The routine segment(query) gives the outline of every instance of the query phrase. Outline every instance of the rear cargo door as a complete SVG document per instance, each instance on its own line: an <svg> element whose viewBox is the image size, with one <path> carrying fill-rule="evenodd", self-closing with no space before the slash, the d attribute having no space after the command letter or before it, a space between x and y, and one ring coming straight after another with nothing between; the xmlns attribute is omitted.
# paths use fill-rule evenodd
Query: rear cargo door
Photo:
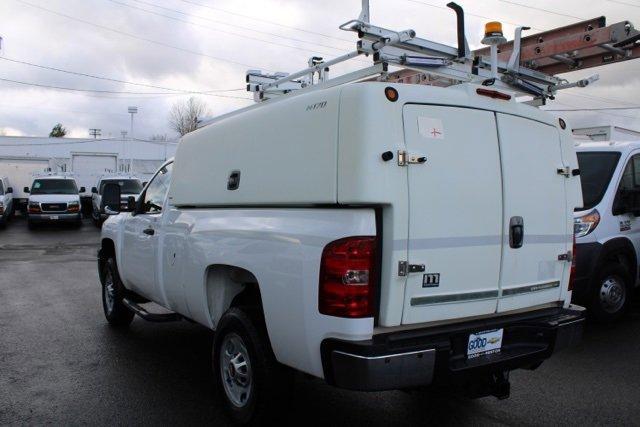
<svg viewBox="0 0 640 427"><path fill-rule="evenodd" d="M408 260L414 271L407 274L403 315L403 324L451 319L495 313L497 304L503 232L502 192L500 154L494 113L464 108L418 105L405 105L403 112L405 139L408 154L426 156L426 163L407 165L409 188L409 215Z"/></svg>
<svg viewBox="0 0 640 427"><path fill-rule="evenodd" d="M564 276L569 274L570 262L558 261L558 256L567 252L570 248L572 237L569 227L565 189L567 178L557 172L562 166L561 145L558 131L555 127L520 117L497 113L497 119L503 176L505 241L503 247L501 275L500 279L501 297L498 306L498 312L514 310L559 300ZM509 240L517 230L511 230L522 222L523 239L521 248Z"/></svg>

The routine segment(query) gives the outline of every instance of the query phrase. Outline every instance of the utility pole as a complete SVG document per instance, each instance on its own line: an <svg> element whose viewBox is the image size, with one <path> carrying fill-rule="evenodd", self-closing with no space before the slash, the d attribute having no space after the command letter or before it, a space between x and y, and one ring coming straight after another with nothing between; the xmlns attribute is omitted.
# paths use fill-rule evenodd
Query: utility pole
<svg viewBox="0 0 640 427"><path fill-rule="evenodd" d="M125 172L125 165L124 161L125 157L125 144L127 133L126 129L121 131L122 141L122 161L120 167L120 171Z"/></svg>
<svg viewBox="0 0 640 427"><path fill-rule="evenodd" d="M101 129L94 128L90 128L89 130L89 134L94 137L95 140L98 137L96 136L101 136Z"/></svg>
<svg viewBox="0 0 640 427"><path fill-rule="evenodd" d="M134 136L133 128L134 114L137 114L138 110L137 106L130 106L129 108L128 106L128 111L131 116L130 138L131 142L130 147L130 171L128 172L132 173L133 169L132 167L133 159L133 152L132 147Z"/></svg>

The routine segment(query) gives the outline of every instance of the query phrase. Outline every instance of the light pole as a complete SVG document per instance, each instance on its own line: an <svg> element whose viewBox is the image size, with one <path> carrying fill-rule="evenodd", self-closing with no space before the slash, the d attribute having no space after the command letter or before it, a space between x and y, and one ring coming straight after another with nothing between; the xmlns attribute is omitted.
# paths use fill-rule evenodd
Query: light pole
<svg viewBox="0 0 640 427"><path fill-rule="evenodd" d="M125 165L124 161L125 155L125 144L127 133L127 131L123 130L121 131L122 141L122 160L120 167L120 169L123 173L125 170Z"/></svg>
<svg viewBox="0 0 640 427"><path fill-rule="evenodd" d="M133 151L131 146L133 142L134 136L133 128L134 116L138 111L138 110L137 106L132 106L128 107L128 112L131 116L130 138L131 139L130 150L130 173L132 173Z"/></svg>

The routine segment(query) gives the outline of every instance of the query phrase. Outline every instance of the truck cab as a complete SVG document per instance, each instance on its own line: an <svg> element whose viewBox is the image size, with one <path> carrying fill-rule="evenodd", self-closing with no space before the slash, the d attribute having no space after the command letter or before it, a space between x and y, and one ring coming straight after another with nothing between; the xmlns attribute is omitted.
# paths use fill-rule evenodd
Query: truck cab
<svg viewBox="0 0 640 427"><path fill-rule="evenodd" d="M37 225L47 223L53 224L62 223L70 223L80 226L82 221L80 197L79 194L85 191L84 187L78 188L75 180L72 175L64 174L47 174L49 175L36 176L33 181L31 187L25 187L24 191L29 194L27 205L27 222L30 229Z"/></svg>
<svg viewBox="0 0 640 427"><path fill-rule="evenodd" d="M584 204L576 209L574 227L577 255L574 288L574 299L589 308L589 312L597 319L603 321L613 321L619 319L624 313L638 284L638 268L640 248L640 157L640 142L579 142L576 147Z"/></svg>
<svg viewBox="0 0 640 427"><path fill-rule="evenodd" d="M137 198L144 187L140 179L131 175L117 175L111 174L99 177L95 186L91 188L92 198L92 219L95 225L101 227L102 223L107 217L105 213L101 212L101 203L102 195L105 185L111 183L119 185L121 190L121 210L124 211L128 210L128 201L129 197Z"/></svg>
<svg viewBox="0 0 640 427"><path fill-rule="evenodd" d="M0 177L0 227L5 227L7 222L13 214L13 189L10 185L9 181L7 177Z"/></svg>

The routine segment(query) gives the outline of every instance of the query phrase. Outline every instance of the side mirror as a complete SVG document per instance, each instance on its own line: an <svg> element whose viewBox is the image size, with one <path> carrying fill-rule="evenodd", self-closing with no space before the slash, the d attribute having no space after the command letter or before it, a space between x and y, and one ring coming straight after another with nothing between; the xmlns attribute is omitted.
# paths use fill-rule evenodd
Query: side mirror
<svg viewBox="0 0 640 427"><path fill-rule="evenodd" d="M12 193L13 193L13 189L12 187L8 187L6 191L7 194Z"/></svg>
<svg viewBox="0 0 640 427"><path fill-rule="evenodd" d="M127 207L128 211L132 212L136 210L136 198L133 196L129 196L127 199Z"/></svg>
<svg viewBox="0 0 640 427"><path fill-rule="evenodd" d="M92 187L91 190L91 191L93 194L97 194L98 192L98 191L96 187Z"/></svg>
<svg viewBox="0 0 640 427"><path fill-rule="evenodd" d="M84 187L80 187L79 192L79 193L83 193L86 192L86 188Z"/></svg>
<svg viewBox="0 0 640 427"><path fill-rule="evenodd" d="M143 188L144 187L149 183L145 181L145 182L142 183Z"/></svg>
<svg viewBox="0 0 640 427"><path fill-rule="evenodd" d="M103 191L100 208L101 212L110 215L115 215L120 212L121 196L121 189L119 185L115 183L109 183L104 186Z"/></svg>
<svg viewBox="0 0 640 427"><path fill-rule="evenodd" d="M30 193L30 191L29 187L24 187L23 190L25 193Z"/></svg>

